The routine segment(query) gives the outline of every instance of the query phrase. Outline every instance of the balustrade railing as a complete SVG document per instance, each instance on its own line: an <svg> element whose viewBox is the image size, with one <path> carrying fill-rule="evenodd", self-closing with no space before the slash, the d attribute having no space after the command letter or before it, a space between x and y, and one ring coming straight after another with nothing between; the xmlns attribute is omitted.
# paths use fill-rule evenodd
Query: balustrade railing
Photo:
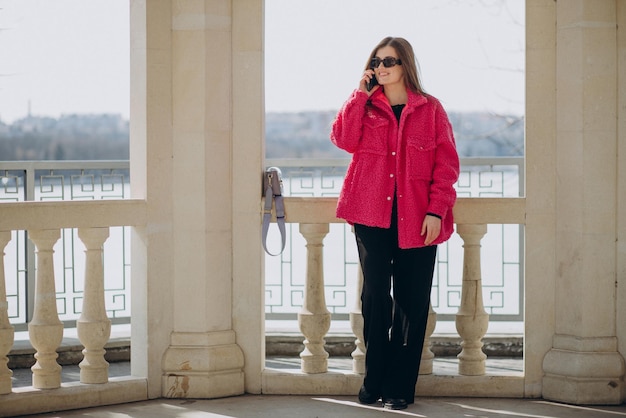
<svg viewBox="0 0 626 418"><path fill-rule="evenodd" d="M32 201L76 201L126 199L129 195L129 161L106 161L0 161L0 203ZM10 305L8 316L17 331L25 331L34 314L35 300L35 246L28 238L28 231L14 230L6 250L8 255L6 260L7 280L5 287ZM85 248L74 227L60 230L60 239L55 243L56 298L59 317L65 326L74 327L83 309L83 303L82 258L76 256ZM130 323L130 249L128 227L110 227L110 237L105 244L106 276L105 290L106 308L114 323Z"/></svg>
<svg viewBox="0 0 626 418"><path fill-rule="evenodd" d="M460 198L455 207L455 216L457 223L457 232L463 242L461 302L454 317L457 331L462 341L462 350L458 357L458 374L469 376L480 376L485 374L486 355L482 350L482 340L487 332L490 316L486 311L483 301L483 290L481 260L481 243L486 233L488 223L523 225L525 221L524 198ZM303 336L304 348L300 355L302 372L310 375L328 372L328 353L324 348L325 338L328 334L331 323L331 316L326 302L325 287L324 239L329 232L329 225L343 222L334 216L336 198L285 197L286 222L300 225L299 230L306 241L306 275L303 302L298 315L299 329ZM365 352L362 334L362 322L360 300L356 298L356 302L350 314L350 322L355 338L355 349L353 353L353 372L364 373L363 357ZM427 332L422 355L423 359L420 374L431 374L433 370L433 354L430 348L430 338L435 328L437 315L431 307ZM362 287L362 276L358 270L353 280L356 290Z"/></svg>
<svg viewBox="0 0 626 418"><path fill-rule="evenodd" d="M52 410L47 408L58 408L66 403L70 397L79 405L89 403L78 399L86 393L102 394L116 392L115 381L113 386L101 385L110 382L108 363L105 359L105 346L109 341L112 322L105 306L105 280L103 259L105 244L112 228L145 224L145 201L128 199L124 200L65 202L6 202L0 204L2 215L0 221L0 308L0 416L21 415ZM23 231L34 247L36 264L32 280L34 284L32 315L28 323L27 336L34 350L35 364L31 367L32 385L17 391L13 388L12 371L8 366L8 355L15 342L15 328L10 322L10 301L6 289L5 263L7 256L7 247L15 231ZM55 255L57 244L65 229L75 229L77 238L85 250L83 255L76 257L83 270L76 273L82 283L80 316L77 320L77 331L80 342L83 346L83 358L79 365L80 371L79 384L68 391L62 391L61 376L62 368L58 360L59 348L64 336L64 325L60 318L57 287L60 273L56 265L58 259ZM122 393L117 389L118 400L137 400L138 393L145 393L146 379L135 379L129 376L122 379L129 391ZM32 402L33 396L46 398L46 402ZM51 391L37 392L44 389L61 391Z"/></svg>
<svg viewBox="0 0 626 418"><path fill-rule="evenodd" d="M9 297L6 290L5 264L8 244L14 231L23 231L33 245L37 263L34 285L33 313L28 325L28 336L36 352L36 362L32 369L32 389L61 389L61 367L57 361L57 353L64 331L58 308L57 280L62 273L56 267L55 248L65 229L73 228L85 252L77 264L83 267L82 307L77 322L78 335L82 345L84 358L80 365L80 382L92 388L94 383L109 382L108 365L104 357L104 346L109 339L112 315L106 307L105 268L102 262L111 228L145 224L145 202L138 200L101 200L86 202L8 202L0 204L4 217L0 222L0 246L3 256L0 263L0 337L0 394L14 394L11 381L12 372L7 366L7 356L14 342L14 327L10 322ZM482 243L488 234L487 224L524 226L525 218L525 201L519 197L475 198L460 197L455 208L458 235L462 242L461 297L457 310L453 315L462 344L462 351L458 358L458 375L484 376L486 357L482 350L482 340L486 333L490 317L483 303ZM302 303L298 311L298 327L303 339L304 349L301 354L301 378L336 378L328 369L329 354L323 345L334 320L327 302L325 247L331 226L346 225L335 217L336 197L287 196L285 202L288 224L299 225L299 232L306 243L303 263L305 274ZM361 310L358 295L363 282L357 264L348 279L354 290L349 316L355 339L355 348L352 354L352 375L356 380L364 370L365 347L363 343ZM437 320L437 307L431 309L420 374L433 374L433 354L428 344ZM294 382L267 369L263 374L268 393L276 393L276 387ZM316 385L304 385L305 392ZM287 389L278 389L286 393L294 393ZM348 389L336 389L338 394Z"/></svg>

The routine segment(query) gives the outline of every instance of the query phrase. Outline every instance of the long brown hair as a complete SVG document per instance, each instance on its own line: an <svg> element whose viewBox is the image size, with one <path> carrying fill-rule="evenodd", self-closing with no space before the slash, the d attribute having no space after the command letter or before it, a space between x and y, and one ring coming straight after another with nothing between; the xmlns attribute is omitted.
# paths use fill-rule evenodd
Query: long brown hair
<svg viewBox="0 0 626 418"><path fill-rule="evenodd" d="M387 46L393 47L398 55L398 58L401 60L404 71L404 80L407 88L416 93L423 95L427 94L421 85L418 73L417 62L412 46L406 39L399 37L386 37L373 49L366 63L365 70L369 69L371 60L375 57L378 50Z"/></svg>

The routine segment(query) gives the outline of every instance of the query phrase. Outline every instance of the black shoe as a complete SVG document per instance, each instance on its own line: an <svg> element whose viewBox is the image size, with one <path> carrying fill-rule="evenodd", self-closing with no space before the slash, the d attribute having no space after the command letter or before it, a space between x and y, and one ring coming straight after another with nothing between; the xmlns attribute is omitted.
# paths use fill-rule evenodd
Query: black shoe
<svg viewBox="0 0 626 418"><path fill-rule="evenodd" d="M383 407L384 409L393 410L397 410L406 409L407 407L407 403L405 399L399 398L384 398L383 401Z"/></svg>
<svg viewBox="0 0 626 418"><path fill-rule="evenodd" d="M360 389L358 396L359 402L362 404L370 405L378 402L378 401L380 397L381 396L369 393L363 384Z"/></svg>

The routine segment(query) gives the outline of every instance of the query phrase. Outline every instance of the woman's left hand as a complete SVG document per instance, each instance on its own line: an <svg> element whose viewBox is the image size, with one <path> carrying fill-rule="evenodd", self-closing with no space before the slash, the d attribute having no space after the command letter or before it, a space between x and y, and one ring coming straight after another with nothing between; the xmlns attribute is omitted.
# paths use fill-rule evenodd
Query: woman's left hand
<svg viewBox="0 0 626 418"><path fill-rule="evenodd" d="M420 236L425 236L425 245L429 245L439 236L441 229L441 219L435 216L430 215L426 215L423 222Z"/></svg>

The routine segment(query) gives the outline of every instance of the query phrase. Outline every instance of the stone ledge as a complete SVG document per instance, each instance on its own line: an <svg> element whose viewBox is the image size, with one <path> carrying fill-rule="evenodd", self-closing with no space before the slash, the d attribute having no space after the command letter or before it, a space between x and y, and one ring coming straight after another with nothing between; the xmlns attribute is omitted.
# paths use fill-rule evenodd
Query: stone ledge
<svg viewBox="0 0 626 418"><path fill-rule="evenodd" d="M488 357L498 357L519 358L523 357L523 337L516 335L492 335L484 338L483 350ZM298 356L304 349L303 336L298 334L280 333L282 334L267 334L266 339L266 356ZM35 362L34 356L35 351L28 341L17 341L9 354L8 368L12 369L23 368L30 368ZM333 334L327 336L325 348L332 357L349 357L355 347L355 336L348 334ZM436 357L455 357L461 350L460 344L462 340L457 336L435 335L431 339L432 344L431 349ZM77 339L65 339L57 351L59 355L57 362L61 365L67 365L78 364L83 358L82 351L83 347ZM121 338L109 341L105 346L105 359L110 362L130 361L130 353L131 349L129 339Z"/></svg>
<svg viewBox="0 0 626 418"><path fill-rule="evenodd" d="M420 375L416 388L416 395L421 396L454 397L485 397L524 398L524 378L523 373L513 373L509 375L497 376L492 375L474 376ZM266 370L262 374L264 394L315 395L326 395L330 393L334 395L355 395L362 383L363 376L346 371L330 371L326 373L314 374L306 374L296 369L288 370Z"/></svg>
<svg viewBox="0 0 626 418"><path fill-rule="evenodd" d="M2 407L0 411L0 417L10 417L58 411L65 411L73 409L81 409L99 406L142 401L148 399L147 383L146 379L128 376L124 377L111 378L107 384L81 384L77 382L69 383L62 383L61 388L45 390L33 389L32 387L14 388L13 393L2 395Z"/></svg>
<svg viewBox="0 0 626 418"><path fill-rule="evenodd" d="M483 338L483 350L488 357L496 357L519 358L523 357L523 337L518 335L493 335ZM302 334L267 334L266 343L266 356L298 356L304 348ZM355 347L355 336L347 334L334 334L325 337L325 349L331 356L344 357L349 357ZM461 338L457 336L435 335L431 339L431 349L436 357L454 357L461 352Z"/></svg>

